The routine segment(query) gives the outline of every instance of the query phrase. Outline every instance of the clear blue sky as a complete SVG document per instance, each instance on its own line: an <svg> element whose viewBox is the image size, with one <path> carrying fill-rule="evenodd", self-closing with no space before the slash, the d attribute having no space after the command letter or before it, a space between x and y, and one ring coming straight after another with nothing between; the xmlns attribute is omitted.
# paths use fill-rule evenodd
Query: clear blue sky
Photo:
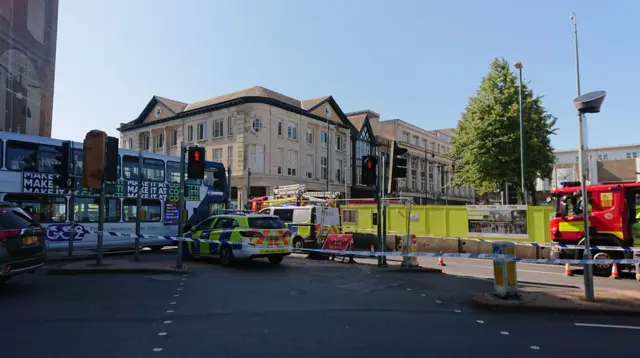
<svg viewBox="0 0 640 358"><path fill-rule="evenodd" d="M511 62L518 60L524 62L524 76L535 92L544 96L547 109L558 118L558 135L552 139L555 149L574 149L577 143L575 114L571 101L576 94L571 11L578 13L580 44L582 92L605 89L609 93L601 113L589 117L589 146L640 143L640 122L634 106L640 93L633 84L639 84L640 0L603 1L589 0L496 1L452 0L431 1L351 0L62 0L60 5L53 129L53 137L80 140L90 129L102 129L115 136L120 123L134 119L154 94L186 102L199 100L257 85L300 99L332 95L345 112L368 108L379 112L383 119L400 118L426 129L455 127L469 97L473 96L493 57L504 57Z"/></svg>

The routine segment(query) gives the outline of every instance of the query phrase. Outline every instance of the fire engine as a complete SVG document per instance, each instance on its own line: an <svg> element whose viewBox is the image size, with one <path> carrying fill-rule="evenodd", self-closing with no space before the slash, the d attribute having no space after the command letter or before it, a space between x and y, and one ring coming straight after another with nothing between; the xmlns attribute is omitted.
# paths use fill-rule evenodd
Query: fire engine
<svg viewBox="0 0 640 358"><path fill-rule="evenodd" d="M640 213L637 206L640 202L640 183L596 184L587 186L588 203L587 207L588 215L590 242L591 246L604 246L633 247L635 237L640 238ZM554 200L555 214L550 221L550 232L552 241L559 244L574 245L584 245L584 211L580 182L562 182L560 188L552 190L552 196ZM592 252L593 259L598 260L633 258L633 251L613 250L594 250ZM552 258L581 259L583 254L583 249L573 250L554 247ZM594 271L602 273L608 272L610 265L594 265Z"/></svg>
<svg viewBox="0 0 640 358"><path fill-rule="evenodd" d="M330 207L338 207L337 203L340 193L338 192L307 192L305 185L298 184L273 187L273 195L254 198L250 201L251 205L251 211L257 212L265 208L273 206L299 206L321 204Z"/></svg>

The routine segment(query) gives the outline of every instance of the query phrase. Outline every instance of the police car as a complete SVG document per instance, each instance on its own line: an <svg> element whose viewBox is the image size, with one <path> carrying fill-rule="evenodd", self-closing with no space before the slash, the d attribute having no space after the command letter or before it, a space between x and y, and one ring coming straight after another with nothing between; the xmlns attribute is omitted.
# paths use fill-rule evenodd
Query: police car
<svg viewBox="0 0 640 358"><path fill-rule="evenodd" d="M271 264L280 264L286 256L292 254L292 246L291 233L281 219L274 215L254 214L247 214L239 212L232 214L214 215L204 220L189 230L184 236L194 241L184 243L183 251L186 258L201 257L218 257L223 265L231 265L237 260L249 260L255 258L267 258Z"/></svg>

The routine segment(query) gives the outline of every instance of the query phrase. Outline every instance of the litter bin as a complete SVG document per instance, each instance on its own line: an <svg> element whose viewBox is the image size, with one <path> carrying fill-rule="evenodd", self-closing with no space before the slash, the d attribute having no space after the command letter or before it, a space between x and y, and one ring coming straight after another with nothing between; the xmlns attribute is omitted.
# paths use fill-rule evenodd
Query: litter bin
<svg viewBox="0 0 640 358"><path fill-rule="evenodd" d="M514 298L518 297L517 286L516 262L508 259L499 259L497 258L493 260L494 276L494 294L502 298ZM515 259L515 244L511 242L492 242L492 249L494 255L505 255Z"/></svg>

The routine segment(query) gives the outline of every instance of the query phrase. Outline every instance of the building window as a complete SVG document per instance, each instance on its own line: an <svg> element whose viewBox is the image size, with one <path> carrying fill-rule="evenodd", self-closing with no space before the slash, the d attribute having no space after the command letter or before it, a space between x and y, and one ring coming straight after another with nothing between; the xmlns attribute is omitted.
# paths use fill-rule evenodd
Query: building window
<svg viewBox="0 0 640 358"><path fill-rule="evenodd" d="M145 136L143 139L143 146L144 150L149 150L150 148L150 143L149 136Z"/></svg>
<svg viewBox="0 0 640 358"><path fill-rule="evenodd" d="M336 160L335 163L336 166L335 171L335 180L339 182L341 182L343 178L342 177L343 161L341 160Z"/></svg>
<svg viewBox="0 0 640 358"><path fill-rule="evenodd" d="M177 130L172 130L172 135L170 145L173 146L177 146L178 132Z"/></svg>
<svg viewBox="0 0 640 358"><path fill-rule="evenodd" d="M328 176L328 158L326 157L321 157L321 178L322 180L326 180Z"/></svg>
<svg viewBox="0 0 640 358"><path fill-rule="evenodd" d="M608 154L604 154L603 157L604 160L608 160Z"/></svg>
<svg viewBox="0 0 640 358"><path fill-rule="evenodd" d="M431 150L432 154L435 154L436 150L435 148L436 144L435 142L431 142Z"/></svg>
<svg viewBox="0 0 640 358"><path fill-rule="evenodd" d="M412 138L413 140L412 144L416 145L417 147L419 144L419 139L420 141L419 137L414 135Z"/></svg>
<svg viewBox="0 0 640 358"><path fill-rule="evenodd" d="M197 140L204 140L206 137L206 123L201 123L197 124Z"/></svg>
<svg viewBox="0 0 640 358"><path fill-rule="evenodd" d="M306 178L311 179L313 178L314 166L315 168L314 155L312 154L307 154L306 171Z"/></svg>
<svg viewBox="0 0 640 358"><path fill-rule="evenodd" d="M222 162L223 150L222 148L216 148L214 149L213 150L213 161L220 162Z"/></svg>
<svg viewBox="0 0 640 358"><path fill-rule="evenodd" d="M637 158L637 152L632 152L632 156L633 158Z"/></svg>
<svg viewBox="0 0 640 358"><path fill-rule="evenodd" d="M297 164L298 152L293 150L289 150L288 153L289 161L287 175L295 177L297 176Z"/></svg>
<svg viewBox="0 0 640 358"><path fill-rule="evenodd" d="M321 144L324 146L326 146L328 142L328 132L321 131Z"/></svg>
<svg viewBox="0 0 640 358"><path fill-rule="evenodd" d="M433 164L429 164L427 165L428 173L428 190L429 192L433 192L434 190L434 166Z"/></svg>
<svg viewBox="0 0 640 358"><path fill-rule="evenodd" d="M256 120L255 118L252 124L252 127L255 132L260 132L262 128L262 123L260 119L256 118Z"/></svg>
<svg viewBox="0 0 640 358"><path fill-rule="evenodd" d="M342 136L337 135L336 134L335 139L336 150L341 151L345 150L344 149L344 141Z"/></svg>
<svg viewBox="0 0 640 358"><path fill-rule="evenodd" d="M290 139L297 140L297 124L293 123L288 123L288 138Z"/></svg>
<svg viewBox="0 0 640 358"><path fill-rule="evenodd" d="M252 173L264 173L264 145L249 144L248 147L248 166L250 170L251 168Z"/></svg>
<svg viewBox="0 0 640 358"><path fill-rule="evenodd" d="M156 137L156 148L163 148L164 144L164 135L165 134L161 133Z"/></svg>
<svg viewBox="0 0 640 358"><path fill-rule="evenodd" d="M421 191L424 192L426 188L426 165L425 160L421 159L420 162L420 179L421 177L420 183Z"/></svg>
<svg viewBox="0 0 640 358"><path fill-rule="evenodd" d="M233 162L233 146L228 146L227 149L227 155L228 153L227 162L227 167L231 167Z"/></svg>
<svg viewBox="0 0 640 358"><path fill-rule="evenodd" d="M130 149L134 149L133 146L133 142L131 138L129 139L128 140L128 148Z"/></svg>
<svg viewBox="0 0 640 358"><path fill-rule="evenodd" d="M306 143L309 144L313 144L314 142L315 131L313 128L309 128L307 129L306 138Z"/></svg>
<svg viewBox="0 0 640 358"><path fill-rule="evenodd" d="M427 140L425 139L420 139L420 147L426 149L427 149L428 145Z"/></svg>
<svg viewBox="0 0 640 358"><path fill-rule="evenodd" d="M283 135L283 127L282 129L283 123L281 119L278 119L277 124L277 136L282 137Z"/></svg>
<svg viewBox="0 0 640 358"><path fill-rule="evenodd" d="M408 132L404 132L403 130L402 137L402 141L407 142L405 143L410 143L410 133Z"/></svg>
<svg viewBox="0 0 640 358"><path fill-rule="evenodd" d="M224 133L223 127L224 122L223 119L221 119L213 121L213 136L214 138L218 138L223 137Z"/></svg>
<svg viewBox="0 0 640 358"><path fill-rule="evenodd" d="M601 154L598 155L598 160L602 160L603 159ZM577 162L577 158L576 156L576 160Z"/></svg>
<svg viewBox="0 0 640 358"><path fill-rule="evenodd" d="M187 138L188 142L192 142L193 140L193 126L191 125L190 124L187 128Z"/></svg>
<svg viewBox="0 0 640 358"><path fill-rule="evenodd" d="M417 189L417 176L418 164L418 160L416 157L412 157L410 160L411 169L410 167L411 175L411 189L414 191L418 190Z"/></svg>
<svg viewBox="0 0 640 358"><path fill-rule="evenodd" d="M234 121L233 117L228 117L227 120L227 127L228 135L230 136L234 134Z"/></svg>
<svg viewBox="0 0 640 358"><path fill-rule="evenodd" d="M276 156L277 168L277 174L282 175L283 171L282 172L283 161L283 157L284 149L282 148L277 148Z"/></svg>

